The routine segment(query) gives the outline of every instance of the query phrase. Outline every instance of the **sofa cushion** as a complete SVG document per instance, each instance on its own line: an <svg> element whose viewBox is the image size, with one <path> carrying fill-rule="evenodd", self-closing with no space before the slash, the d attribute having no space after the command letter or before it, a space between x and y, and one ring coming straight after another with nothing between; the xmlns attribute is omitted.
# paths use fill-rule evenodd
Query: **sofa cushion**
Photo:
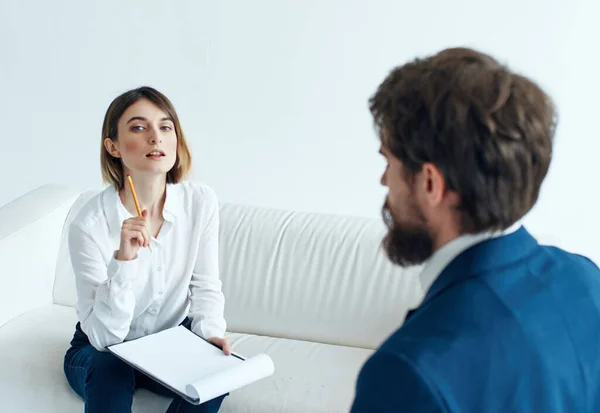
<svg viewBox="0 0 600 413"><path fill-rule="evenodd" d="M230 331L374 349L403 322L406 312L423 298L419 278L420 266L405 269L392 265L380 248L381 241L386 231L380 219L288 211L227 204L221 206L221 266L224 292L226 299L226 317Z"/></svg>
<svg viewBox="0 0 600 413"><path fill-rule="evenodd" d="M221 413L279 412L283 413L328 412L347 412L353 397L354 383L360 367L372 351L367 350L308 342L238 334L230 334L230 339L236 352L249 356L265 351L272 357L276 367L275 375L236 391L226 398ZM64 376L62 366L64 354L68 347L76 321L75 311L72 307L48 305L29 312L0 327L0 410L8 412L78 412L83 410L83 402L69 387ZM141 389L135 395L133 412L164 413L170 400Z"/></svg>
<svg viewBox="0 0 600 413"><path fill-rule="evenodd" d="M372 350L296 340L240 334L232 334L228 336L232 343L234 351L246 356L250 356L263 352L270 354L275 366L275 375L236 391L223 412L250 413L262 412L293 413L348 412L353 399L356 379L361 367L371 354Z"/></svg>

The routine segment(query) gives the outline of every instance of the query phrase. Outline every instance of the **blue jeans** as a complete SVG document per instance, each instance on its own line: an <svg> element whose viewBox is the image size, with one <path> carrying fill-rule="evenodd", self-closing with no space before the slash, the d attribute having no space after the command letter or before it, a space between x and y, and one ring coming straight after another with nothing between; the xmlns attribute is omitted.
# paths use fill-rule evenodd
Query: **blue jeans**
<svg viewBox="0 0 600 413"><path fill-rule="evenodd" d="M218 412L225 395L198 405L192 405L160 384L139 372L109 352L100 352L93 347L78 323L71 345L64 358L64 370L67 380L74 391L85 400L85 413L131 413L134 392L138 388L144 388L160 395L174 398L166 413L214 413ZM189 328L190 322L187 318L182 324Z"/></svg>

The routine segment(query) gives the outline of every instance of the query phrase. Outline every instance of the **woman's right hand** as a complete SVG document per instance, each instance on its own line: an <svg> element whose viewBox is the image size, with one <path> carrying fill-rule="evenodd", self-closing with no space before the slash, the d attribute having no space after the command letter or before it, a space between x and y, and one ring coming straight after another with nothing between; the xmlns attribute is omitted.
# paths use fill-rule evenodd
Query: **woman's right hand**
<svg viewBox="0 0 600 413"><path fill-rule="evenodd" d="M120 246L116 256L116 260L127 261L136 259L138 251L141 246L149 246L150 241L150 237L146 227L148 214L147 210L142 210L142 216L133 217L128 219L123 222L121 230Z"/></svg>

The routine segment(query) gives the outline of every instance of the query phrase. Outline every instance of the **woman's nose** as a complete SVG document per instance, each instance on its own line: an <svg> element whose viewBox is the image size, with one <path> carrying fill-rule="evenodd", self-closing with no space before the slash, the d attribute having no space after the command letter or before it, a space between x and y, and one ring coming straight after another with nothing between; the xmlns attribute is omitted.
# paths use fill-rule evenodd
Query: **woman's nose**
<svg viewBox="0 0 600 413"><path fill-rule="evenodd" d="M148 129L148 140L150 144L155 144L157 141L157 134L154 128L152 128L152 127Z"/></svg>

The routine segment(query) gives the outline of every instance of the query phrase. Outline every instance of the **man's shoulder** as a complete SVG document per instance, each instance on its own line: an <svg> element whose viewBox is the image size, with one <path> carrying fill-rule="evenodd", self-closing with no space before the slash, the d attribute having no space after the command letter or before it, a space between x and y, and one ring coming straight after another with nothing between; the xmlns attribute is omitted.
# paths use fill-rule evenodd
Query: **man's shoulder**
<svg viewBox="0 0 600 413"><path fill-rule="evenodd" d="M578 303L582 301L594 300L600 305L600 282L600 269L590 258L552 246L540 246L537 253L521 265L520 270L530 282L521 284L531 287L538 284L540 291L537 296L546 295L549 302L560 303L563 310L568 313L571 309L579 311ZM574 294L580 294L576 301L572 300ZM499 286L499 281L494 284ZM539 310L543 312L544 308Z"/></svg>
<svg viewBox="0 0 600 413"><path fill-rule="evenodd" d="M600 318L600 269L588 258L553 247L540 246L532 256L508 266L500 266L465 279L450 286L435 297L418 308L410 318L381 345L380 350L392 354L402 354L410 359L426 373L436 376L454 371L456 365L470 366L474 373L482 370L489 359L517 359L544 347L543 334L538 328L543 324L554 325L551 329L556 336L561 335L567 338L574 334L579 334L583 337L593 336L595 328L575 329L577 323L570 324L570 330L561 323L553 324L557 319L568 322L579 317L596 320ZM499 346L505 351L489 354L480 350L483 348L494 348ZM531 345L538 342L536 349L532 350Z"/></svg>
<svg viewBox="0 0 600 413"><path fill-rule="evenodd" d="M600 270L597 264L587 257L578 253L570 252L555 246L540 246L540 250L544 253L539 255L539 262L544 263L547 268L549 263L553 264L549 268L560 270L569 269L600 274Z"/></svg>

